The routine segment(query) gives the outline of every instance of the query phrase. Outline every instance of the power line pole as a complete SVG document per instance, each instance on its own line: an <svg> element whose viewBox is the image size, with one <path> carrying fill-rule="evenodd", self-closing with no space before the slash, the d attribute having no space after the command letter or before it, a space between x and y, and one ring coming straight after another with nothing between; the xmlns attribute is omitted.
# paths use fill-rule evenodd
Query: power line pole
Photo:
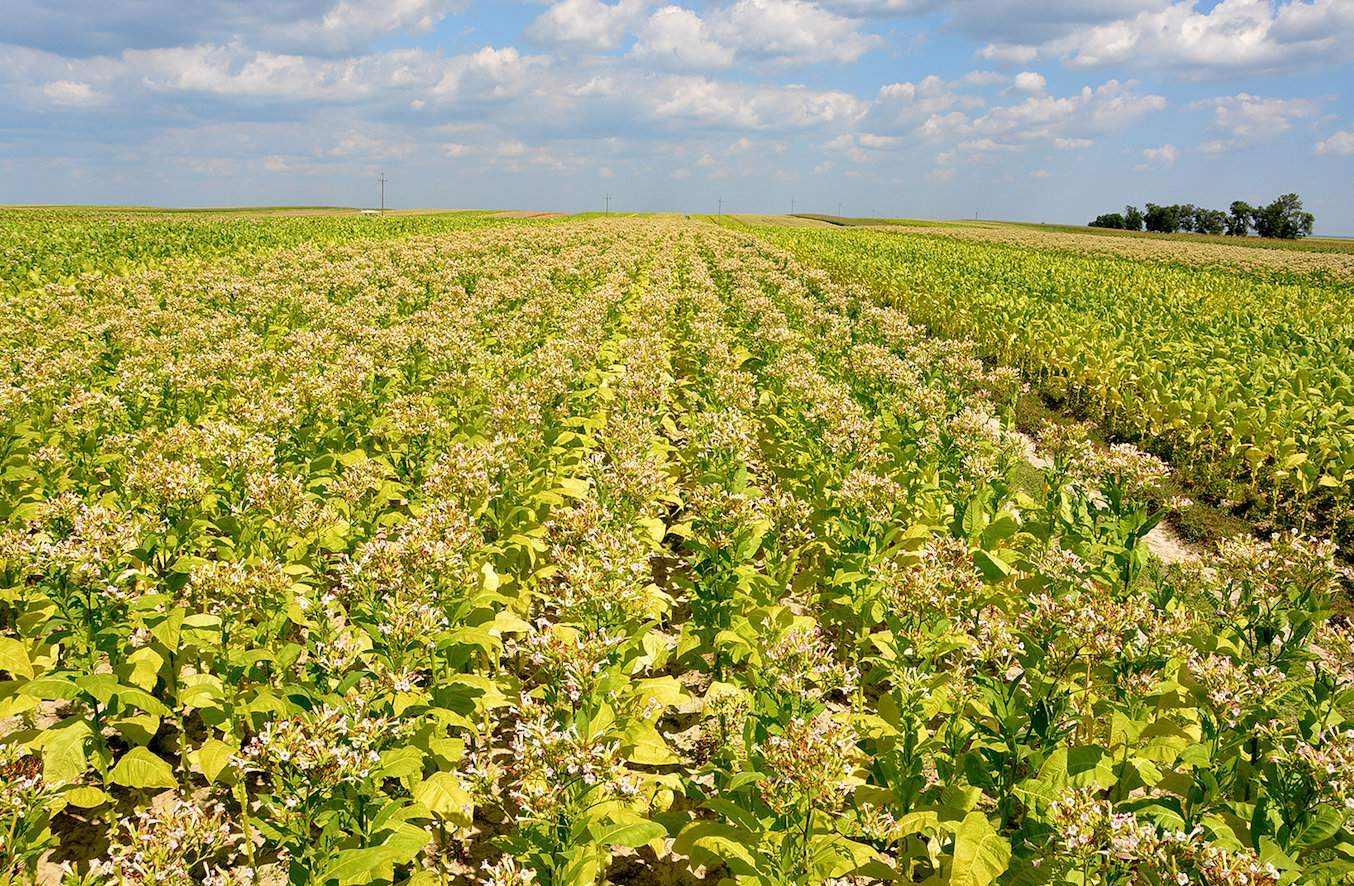
<svg viewBox="0 0 1354 886"><path fill-rule="evenodd" d="M608 191L604 196L605 204L605 215L609 216L609 202L611 197Z"/></svg>
<svg viewBox="0 0 1354 886"><path fill-rule="evenodd" d="M721 197L718 201L718 215L722 218L722 205L723 201Z"/></svg>
<svg viewBox="0 0 1354 886"><path fill-rule="evenodd" d="M791 215L795 214L795 198L792 197L791 202Z"/></svg>
<svg viewBox="0 0 1354 886"><path fill-rule="evenodd" d="M837 215L839 218L842 217L842 202L838 200L837 209Z"/></svg>
<svg viewBox="0 0 1354 886"><path fill-rule="evenodd" d="M384 187L387 181L387 180L382 169L379 173L380 193L380 214L383 218L384 212Z"/></svg>

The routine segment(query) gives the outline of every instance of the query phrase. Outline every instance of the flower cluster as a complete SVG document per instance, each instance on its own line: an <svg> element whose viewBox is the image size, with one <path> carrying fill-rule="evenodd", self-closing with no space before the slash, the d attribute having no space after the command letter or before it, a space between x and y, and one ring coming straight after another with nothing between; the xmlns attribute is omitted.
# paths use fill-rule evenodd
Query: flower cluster
<svg viewBox="0 0 1354 886"><path fill-rule="evenodd" d="M247 742L238 757L239 765L285 780L301 778L307 790L324 789L343 782L358 782L370 777L379 769L381 749L397 741L401 734L401 724L388 718L364 716L364 699L351 693L340 706L324 706L308 713L269 722ZM285 800L290 806L298 798L289 795Z"/></svg>
<svg viewBox="0 0 1354 886"><path fill-rule="evenodd" d="M159 799L152 806L124 819L113 839L107 857L94 865L95 872L118 884L170 884L180 886L204 882L230 883L229 876L221 866L234 860L241 837L234 824L220 805L208 807L174 795L167 800Z"/></svg>
<svg viewBox="0 0 1354 886"><path fill-rule="evenodd" d="M1203 689L1209 706L1219 719L1234 727L1260 707L1273 704L1278 698L1277 691L1283 687L1286 679L1284 674L1275 666L1241 663L1229 656L1216 654L1202 655L1195 652L1188 661L1187 667Z"/></svg>
<svg viewBox="0 0 1354 886"><path fill-rule="evenodd" d="M839 661L835 654L835 646L826 640L817 624L796 624L787 629L764 650L761 678L769 688L784 695L802 698L818 698L834 694L850 695L859 679L855 670Z"/></svg>
<svg viewBox="0 0 1354 886"><path fill-rule="evenodd" d="M553 625L541 618L528 633L505 643L504 651L508 656L521 657L534 672L534 682L539 684L550 698L558 698L559 702L569 707L591 696L604 670L615 661L617 649L626 641L623 636L609 634L604 631L586 634L566 627Z"/></svg>
<svg viewBox="0 0 1354 886"><path fill-rule="evenodd" d="M537 882L535 870L522 864L515 858L509 855L505 855L495 862L483 861L479 872L474 881L481 886L528 886Z"/></svg>
<svg viewBox="0 0 1354 886"><path fill-rule="evenodd" d="M639 780L626 766L615 739L605 736L583 735L574 724L562 725L550 711L542 709L529 698L523 698L521 715L515 724L509 745L510 759L505 768L509 786L508 795L518 807L518 818L526 820L551 820L580 801L586 806L607 799L634 797L639 789Z"/></svg>
<svg viewBox="0 0 1354 886"><path fill-rule="evenodd" d="M758 783L758 789L763 800L778 813L812 808L824 811L834 811L842 807L858 782L853 775L859 758L855 731L825 711L810 720L796 717L786 724L782 732L770 736L752 751L760 758L762 778Z"/></svg>
<svg viewBox="0 0 1354 886"><path fill-rule="evenodd" d="M1182 886L1201 881L1209 886L1277 886L1280 872L1272 865L1261 861L1253 852L1243 849L1228 849L1208 841L1202 831L1162 831L1131 813L1116 812L1111 803L1101 797L1099 788L1067 788L1049 804L1049 820L1057 830L1059 850L1076 865L1094 857L1108 859L1122 866L1124 873L1154 874L1157 881L1177 883Z"/></svg>
<svg viewBox="0 0 1354 886"><path fill-rule="evenodd" d="M946 536L938 536L928 540L914 557L889 559L877 567L876 574L883 587L883 594L895 613L902 615L932 614L936 613L951 614L968 609L983 587L982 576L974 565L970 549L964 541Z"/></svg>

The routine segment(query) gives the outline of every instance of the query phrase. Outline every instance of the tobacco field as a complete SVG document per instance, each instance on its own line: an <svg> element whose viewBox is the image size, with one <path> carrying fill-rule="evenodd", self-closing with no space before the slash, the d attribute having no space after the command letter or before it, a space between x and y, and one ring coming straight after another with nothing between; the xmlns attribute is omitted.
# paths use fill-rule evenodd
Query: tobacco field
<svg viewBox="0 0 1354 886"><path fill-rule="evenodd" d="M984 358L1020 368L1032 381L1122 436L1136 438L1155 453L1176 464L1199 489L1272 521L1335 538L1344 550L1354 547L1354 290L1348 255L1145 239L1049 234L1010 227L995 232L955 228L938 235L921 228L906 234L871 231L762 229L758 232L795 251L801 258L859 281L936 334L971 340ZM1085 243L1115 245L1117 255L1094 251Z"/></svg>
<svg viewBox="0 0 1354 886"><path fill-rule="evenodd" d="M1187 320L1142 310L1132 339L1105 317L1083 328L1032 323L1069 299L1056 280L1085 282L1084 300L1132 313L1143 276L1105 284L1096 261L1067 258L1056 275L1016 256L958 299L933 298L974 265L973 245L874 232L734 230L698 220L627 218L515 223L467 213L373 235L353 221L175 224L168 247L158 221L29 220L4 227L0 359L0 882L159 884L993 884L1336 884L1354 880L1354 628L1331 611L1344 589L1330 530L1354 469L1346 313L1312 303L1273 326L1235 324L1161 362L1159 327ZM1167 514L1166 463L1132 445L1091 446L1081 425L1052 425L1037 443L1051 463L1035 489L1014 480L1025 454L1010 424L1024 371L1061 378L1182 456L1204 480L1266 495L1292 529L1224 542L1201 563L1162 567L1142 540ZM1250 311L1296 295L1277 280L1235 296ZM1181 268L1217 303L1229 297L1205 270ZM1002 300L1046 272L1040 297ZM883 288L845 268L893 275Z"/></svg>

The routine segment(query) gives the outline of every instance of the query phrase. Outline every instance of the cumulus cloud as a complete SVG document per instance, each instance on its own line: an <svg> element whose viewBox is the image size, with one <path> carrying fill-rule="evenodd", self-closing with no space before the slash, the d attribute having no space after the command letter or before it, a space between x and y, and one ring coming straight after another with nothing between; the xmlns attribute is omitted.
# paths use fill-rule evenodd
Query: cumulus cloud
<svg viewBox="0 0 1354 886"><path fill-rule="evenodd" d="M1250 140L1276 135L1290 129L1294 120L1314 117L1320 112L1320 104L1317 100L1298 98L1263 98L1243 92L1232 96L1221 97L1194 103L1193 109L1212 108L1214 112L1214 125L1219 130L1225 132L1235 139Z"/></svg>
<svg viewBox="0 0 1354 886"><path fill-rule="evenodd" d="M850 126L864 115L869 106L847 93L830 90L816 90L793 86L770 87L723 81L692 75L674 75L649 82L637 99L650 118L672 123L750 130L790 130L830 125Z"/></svg>
<svg viewBox="0 0 1354 886"><path fill-rule="evenodd" d="M85 60L68 60L42 53L29 54L22 67L27 72L64 71L74 76L55 79L41 90L52 102L71 105L96 103L105 99L93 83L128 94L143 92L162 95L178 93L211 94L227 99L265 99L286 103L307 102L340 103L367 100L402 92L416 94L414 101L474 97L489 99L522 93L537 72L551 63L545 56L526 56L514 47L484 47L474 52L453 56L413 48L341 58L250 50L238 44L205 45L126 51L116 58L101 57Z"/></svg>
<svg viewBox="0 0 1354 886"><path fill-rule="evenodd" d="M1178 157L1178 149L1173 145L1168 143L1160 146L1144 149L1142 153L1143 162L1135 167L1138 171L1144 171L1155 168L1168 168L1174 165Z"/></svg>
<svg viewBox="0 0 1354 886"><path fill-rule="evenodd" d="M731 66L736 59L785 66L821 63L851 63L882 43L880 36L861 33L857 21L805 0L738 0L730 5L714 9L704 16L679 5L669 5L655 11L638 30L638 39L631 56L676 68L719 68Z"/></svg>
<svg viewBox="0 0 1354 886"><path fill-rule="evenodd" d="M4 42L78 58L119 53L129 49L151 49L236 42L271 51L340 54L365 50L372 42L393 33L425 33L446 17L465 10L469 0L274 0L268 3L241 3L236 0L196 0L191 4L172 0L138 0L134 3L92 3L87 0L6 0Z"/></svg>
<svg viewBox="0 0 1354 886"><path fill-rule="evenodd" d="M696 13L678 6L670 5L656 11L640 29L639 38L631 53L632 57L679 69L700 68L714 69L730 67L734 60L735 50L716 41L706 23Z"/></svg>
<svg viewBox="0 0 1354 886"><path fill-rule="evenodd" d="M319 17L318 23L302 21L284 29L301 45L314 45L340 51L365 45L373 39L393 32L406 31L424 34L450 14L464 10L468 4L467 0L338 0Z"/></svg>
<svg viewBox="0 0 1354 886"><path fill-rule="evenodd" d="M1050 139L1068 137L1069 133L1097 133L1119 129L1166 106L1166 99L1158 95L1141 95L1134 91L1135 83L1111 80L1094 89L1088 86L1073 96L1032 96L1017 104L995 107L985 114L968 121L966 127L969 131L993 135L1008 134L1027 139Z"/></svg>
<svg viewBox="0 0 1354 886"><path fill-rule="evenodd" d="M1341 58L1354 34L1354 5L1345 0L1223 0L1210 8L1202 9L1198 0L1184 0L1142 8L1134 14L1075 28L1036 41L996 41L979 52L988 59L1025 63L1036 58L1059 58L1072 67L1086 68L1128 64L1160 66L1211 75L1243 70L1251 73L1304 68Z"/></svg>
<svg viewBox="0 0 1354 886"><path fill-rule="evenodd" d="M905 16L918 15L932 11L943 6L942 0L819 0L819 5L840 13L857 16Z"/></svg>
<svg viewBox="0 0 1354 886"><path fill-rule="evenodd" d="M855 22L805 0L738 0L733 5L717 14L713 19L716 32L725 41L736 45L747 56L791 60L799 64L818 62L853 62L871 48L882 44L882 37L859 33Z"/></svg>
<svg viewBox="0 0 1354 886"><path fill-rule="evenodd" d="M1317 142L1314 149L1315 153L1319 155L1334 155L1347 156L1354 155L1354 131L1339 131L1327 138Z"/></svg>
<svg viewBox="0 0 1354 886"><path fill-rule="evenodd" d="M1172 0L1034 0L955 0L946 6L950 14L950 27L974 39L989 41L992 46L1033 46L1095 26L1133 17L1142 12L1162 9Z"/></svg>
<svg viewBox="0 0 1354 886"><path fill-rule="evenodd" d="M960 82L970 86L983 87L1004 83L1010 78L1006 75L988 70L975 70L969 72L962 77Z"/></svg>
<svg viewBox="0 0 1354 886"><path fill-rule="evenodd" d="M598 0L557 0L527 27L526 36L537 43L562 45L597 51L612 49L619 45L628 28L633 27L646 11L647 0L620 0L612 5Z"/></svg>
<svg viewBox="0 0 1354 886"><path fill-rule="evenodd" d="M1014 89L1019 92L1035 95L1044 94L1046 87L1046 80L1044 76L1036 72L1025 71L1016 75L1013 82Z"/></svg>
<svg viewBox="0 0 1354 886"><path fill-rule="evenodd" d="M46 83L42 88L42 93L52 104L67 107L87 107L102 104L108 101L108 97L94 90L89 83L71 80L57 80Z"/></svg>

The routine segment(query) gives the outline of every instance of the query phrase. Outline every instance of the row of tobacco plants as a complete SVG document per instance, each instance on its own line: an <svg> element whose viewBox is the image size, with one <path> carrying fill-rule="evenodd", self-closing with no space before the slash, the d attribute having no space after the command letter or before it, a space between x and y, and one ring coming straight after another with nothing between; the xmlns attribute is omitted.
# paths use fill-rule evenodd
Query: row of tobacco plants
<svg viewBox="0 0 1354 886"><path fill-rule="evenodd" d="M1020 376L986 366L969 344L933 339L867 291L842 287L761 240L696 222L625 219L488 230L319 247L48 285L7 298L0 326L0 876L10 882L591 884L598 882L1264 884L1348 882L1354 864L1354 632L1327 617L1337 578L1332 545L1297 534L1228 543L1206 567L1162 573L1144 551L1166 466L1130 446L1094 450L1077 428L1054 428L1040 442L1054 462L1036 496L1011 482L1022 451L1006 429Z"/></svg>
<svg viewBox="0 0 1354 886"><path fill-rule="evenodd" d="M1354 285L1336 276L1305 271L1190 265L1191 244L1180 243L1180 263L1119 257L1060 249L962 241L951 236L863 231L764 228L759 232L840 276L861 281L935 333L971 340L985 358L1022 369L1042 390L1101 423L1114 435L1138 440L1178 466L1194 486L1258 519L1335 538L1347 557L1354 557L1354 317L1350 306Z"/></svg>

